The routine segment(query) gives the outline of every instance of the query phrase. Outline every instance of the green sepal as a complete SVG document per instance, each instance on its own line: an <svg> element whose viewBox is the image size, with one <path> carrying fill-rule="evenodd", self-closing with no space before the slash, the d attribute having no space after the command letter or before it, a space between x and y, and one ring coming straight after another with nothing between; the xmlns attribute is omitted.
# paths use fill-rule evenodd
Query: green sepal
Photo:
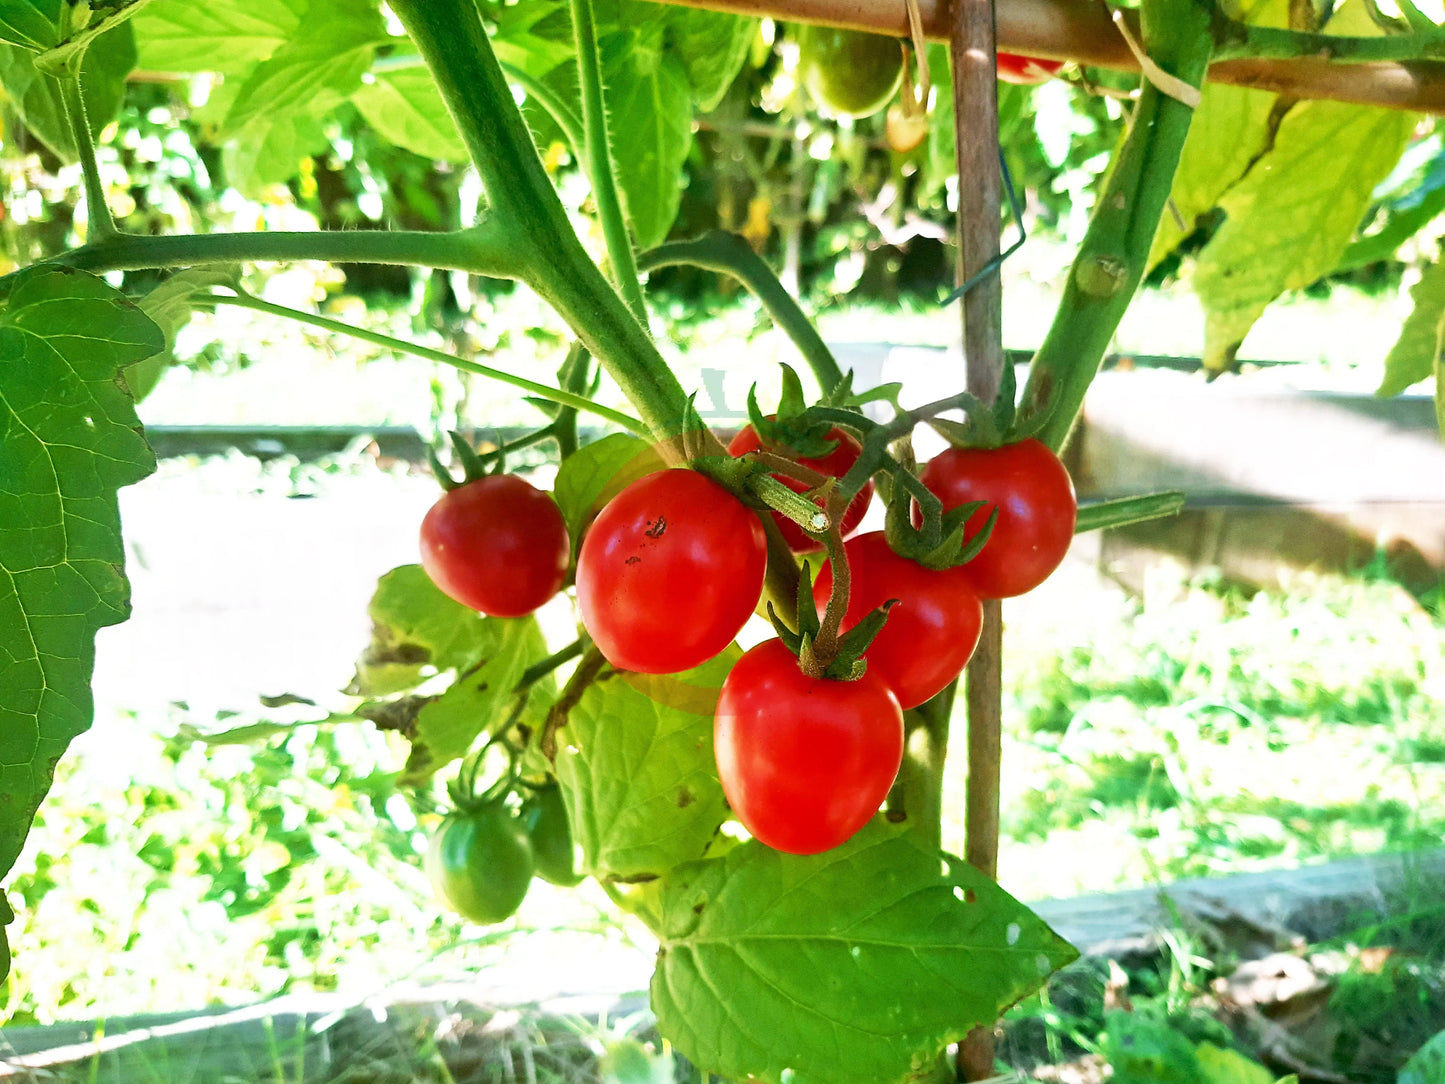
<svg viewBox="0 0 1445 1084"><path fill-rule="evenodd" d="M885 518L885 534L891 548L900 555L933 570L942 570L963 564L975 557L991 535L998 513L996 506L982 527L971 536L966 535L967 522L988 502L967 502L943 513L936 498L911 476L906 484L895 484L895 492L887 507ZM918 491L922 525L914 527L911 520L911 494ZM893 475L895 483L902 483L904 474L901 470Z"/></svg>
<svg viewBox="0 0 1445 1084"><path fill-rule="evenodd" d="M810 564L804 560L800 570L796 606L798 630L794 630L777 614L771 602L767 604L768 616L778 636L792 653L800 656L805 649L809 648L822 628L813 596L813 578Z"/></svg>
<svg viewBox="0 0 1445 1084"><path fill-rule="evenodd" d="M992 407L986 406L978 399L965 393L960 397L966 420L962 423L939 417L927 418L927 423L953 446L989 449L1015 443L1036 435L1048 421L1050 414L1049 403L1036 404L1021 413L1017 406L1017 377L1013 364L1005 364L1001 372L1000 385Z"/></svg>
<svg viewBox="0 0 1445 1084"><path fill-rule="evenodd" d="M896 598L888 600L870 612L838 639L838 653L833 663L825 672L825 676L841 680L856 680L862 677L867 668L863 655L885 625L890 609L900 601Z"/></svg>
<svg viewBox="0 0 1445 1084"><path fill-rule="evenodd" d="M822 458L837 447L837 441L828 439L831 423L812 418L805 400L800 378L790 366L783 365L783 386L780 401L774 418L770 419L764 415L757 401L755 383L748 392L748 411L750 423L764 448L802 458Z"/></svg>
<svg viewBox="0 0 1445 1084"><path fill-rule="evenodd" d="M458 462L462 465L465 480L463 484L474 482L485 476L488 472L485 464L467 440L458 431L449 431L448 436Z"/></svg>
<svg viewBox="0 0 1445 1084"><path fill-rule="evenodd" d="M800 634L789 627L782 617L778 615L771 601L767 603L768 617L778 637L793 654L797 655L802 650L803 638Z"/></svg>
<svg viewBox="0 0 1445 1084"><path fill-rule="evenodd" d="M850 369L837 384L822 397L820 405L830 407L857 407L868 403L881 401L889 403L896 413L902 413L903 409L897 399L904 385L900 382L879 385L861 392L854 392L852 388L853 373Z"/></svg>
<svg viewBox="0 0 1445 1084"><path fill-rule="evenodd" d="M460 487L465 482L458 482L443 464L433 448L427 448L427 457L432 473L442 489L448 492Z"/></svg>

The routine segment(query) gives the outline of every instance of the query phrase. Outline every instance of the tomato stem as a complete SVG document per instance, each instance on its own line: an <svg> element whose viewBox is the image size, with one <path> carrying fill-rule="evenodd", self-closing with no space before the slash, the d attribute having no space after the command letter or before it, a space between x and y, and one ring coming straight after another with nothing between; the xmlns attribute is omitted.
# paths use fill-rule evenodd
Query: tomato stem
<svg viewBox="0 0 1445 1084"><path fill-rule="evenodd" d="M578 704L588 688L599 678L609 665L599 649L590 645L582 654L581 660L564 687L560 696L550 709L539 738L539 747L549 762L555 762L557 749L556 738L557 731L566 724L571 710Z"/></svg>
<svg viewBox="0 0 1445 1084"><path fill-rule="evenodd" d="M608 130L600 62L591 0L570 0L583 113L584 141L581 149L595 200L614 280L628 306L643 329L648 323L645 302L640 288L635 257L619 198Z"/></svg>
<svg viewBox="0 0 1445 1084"><path fill-rule="evenodd" d="M824 395L830 392L843 381L843 372L814 325L771 268L741 236L717 229L690 240L668 243L643 253L638 257L638 269L645 272L661 267L686 264L729 275L737 279L762 303L777 327L789 337L807 362Z"/></svg>
<svg viewBox="0 0 1445 1084"><path fill-rule="evenodd" d="M116 237L119 233L106 200L104 184L100 174L85 103L81 90L79 70L86 49L82 48L66 65L64 70L58 74L63 108L82 169L86 199L87 235L103 241Z"/></svg>

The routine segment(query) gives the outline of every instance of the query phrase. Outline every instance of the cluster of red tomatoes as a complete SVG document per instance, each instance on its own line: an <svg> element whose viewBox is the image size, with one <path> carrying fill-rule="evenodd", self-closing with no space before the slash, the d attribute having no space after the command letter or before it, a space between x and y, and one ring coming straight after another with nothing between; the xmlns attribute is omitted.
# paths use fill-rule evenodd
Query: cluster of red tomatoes
<svg viewBox="0 0 1445 1084"><path fill-rule="evenodd" d="M882 531L855 536L843 545L851 582L842 632L887 603L887 622L863 654L867 672L854 681L809 676L782 640L769 640L745 653L724 681L715 715L715 746L722 787L737 818L761 842L791 853L817 853L850 838L880 807L900 767L904 740L903 711L931 699L959 676L979 641L983 600L1017 596L1037 586L1060 564L1072 537L1077 506L1067 470L1047 447L1032 438L993 449L949 448L924 466L920 479L948 509L983 501L966 528L972 535L997 507L997 520L983 550L967 564L936 570L894 553ZM766 534L757 514L716 481L696 471L681 468L658 471L628 485L602 509L583 539L575 573L581 621L601 653L617 668L655 674L677 673L700 665L727 648L759 605L767 564ZM514 477L496 475L453 490L433 508L422 525L422 562L440 588L465 605L499 617L527 614L552 597L565 583L570 546L563 518L549 496ZM841 478L862 450L854 437L836 428L827 435L836 447L823 458L794 458L813 471ZM775 511L782 534L795 554L817 551L823 544ZM845 536L857 527L872 497L871 483L850 502L841 525ZM825 562L813 588L821 615L832 593L833 569ZM728 447L735 457L760 448L759 437L747 426ZM805 483L779 478L801 493Z"/></svg>

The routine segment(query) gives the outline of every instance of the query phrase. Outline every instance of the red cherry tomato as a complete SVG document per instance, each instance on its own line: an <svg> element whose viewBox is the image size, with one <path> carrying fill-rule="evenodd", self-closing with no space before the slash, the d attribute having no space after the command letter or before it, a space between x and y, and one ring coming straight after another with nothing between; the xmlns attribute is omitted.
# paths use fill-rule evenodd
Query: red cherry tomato
<svg viewBox="0 0 1445 1084"><path fill-rule="evenodd" d="M967 521L968 533L981 529L992 507L998 506L998 517L991 535L980 553L963 567L981 598L1001 599L1021 595L1042 583L1061 563L1072 540L1077 514L1075 491L1067 471L1056 455L1038 440L1031 438L995 449L949 448L926 464L920 476L924 484L939 497L945 510L973 501L988 502Z"/></svg>
<svg viewBox="0 0 1445 1084"><path fill-rule="evenodd" d="M1063 61L1052 60L1018 55L1005 52L997 52L997 75L1000 80L1021 85L1034 85L1044 83L1056 75L1065 66Z"/></svg>
<svg viewBox="0 0 1445 1084"><path fill-rule="evenodd" d="M840 477L847 473L861 453L861 445L855 438L838 428L831 428L826 439L838 441L833 450L821 458L796 458L800 465L834 477ZM817 551L822 548L822 543L807 536L797 524L775 510L772 514L791 551L799 554ZM848 504L843 517L842 530L845 538L854 531L866 513L874 489L870 480ZM728 453L735 457L763 449L762 443L752 426L748 425L738 432L728 445ZM804 492L808 487L805 483L788 477L773 475L796 492Z"/></svg>
<svg viewBox="0 0 1445 1084"><path fill-rule="evenodd" d="M715 714L715 751L724 793L738 819L760 842L792 854L813 854L835 847L849 839L872 817L886 797L901 763L904 740L902 710L886 684L870 671L857 681L814 679L801 672L797 660L779 640L769 640L749 651L737 662L722 686Z"/></svg>
<svg viewBox="0 0 1445 1084"><path fill-rule="evenodd" d="M720 653L733 639L759 602L766 565L766 536L758 517L718 483L692 470L674 469L653 473L627 486L603 509L586 534L579 554L576 581L582 622L605 657L617 668L648 673L672 673L690 669Z"/></svg>
<svg viewBox="0 0 1445 1084"><path fill-rule="evenodd" d="M851 574L849 604L842 626L844 632L890 598L899 600L890 610L886 624L864 654L868 674L876 674L891 688L903 709L914 707L935 696L960 674L978 644L983 608L962 567L935 571L894 553L881 531L858 536L844 544ZM826 606L833 582L831 562L823 566L814 585L814 597L820 613Z"/></svg>
<svg viewBox="0 0 1445 1084"><path fill-rule="evenodd" d="M447 492L427 513L420 528L421 563L436 586L457 602L493 617L518 617L532 613L561 590L569 567L570 541L563 516L551 496L513 475L486 476Z"/></svg>

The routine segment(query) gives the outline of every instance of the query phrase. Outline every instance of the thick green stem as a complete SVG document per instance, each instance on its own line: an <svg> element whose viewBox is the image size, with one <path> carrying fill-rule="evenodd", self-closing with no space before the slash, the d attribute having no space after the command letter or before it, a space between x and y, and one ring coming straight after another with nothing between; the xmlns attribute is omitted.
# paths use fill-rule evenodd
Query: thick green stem
<svg viewBox="0 0 1445 1084"><path fill-rule="evenodd" d="M570 0L577 56L585 138L582 150L615 282L639 323L647 327L646 307L639 283L635 256L622 211L608 131L600 62L591 0Z"/></svg>
<svg viewBox="0 0 1445 1084"><path fill-rule="evenodd" d="M1445 38L1437 28L1432 32L1370 37L1350 37L1229 22L1220 29L1212 59L1218 61L1237 59L1283 60L1307 57L1339 62L1405 61L1445 58Z"/></svg>
<svg viewBox="0 0 1445 1084"><path fill-rule="evenodd" d="M540 398L594 414L641 436L647 436L647 429L639 420L591 401L585 397L566 390L550 387L517 375L471 362L443 352L314 314L269 303L249 295L242 294L235 296L214 296L215 303L232 305L287 318L334 333L348 335L382 347L448 365L510 385Z"/></svg>
<svg viewBox="0 0 1445 1084"><path fill-rule="evenodd" d="M665 244L640 255L637 266L644 272L669 265L686 264L735 277L761 302L775 323L793 342L802 354L824 394L831 392L845 377L836 360L812 323L767 264L741 236L723 231L712 231L695 239Z"/></svg>
<svg viewBox="0 0 1445 1084"><path fill-rule="evenodd" d="M515 257L524 267L519 277L547 300L612 376L662 446L661 452L671 463L683 460L679 441L685 426L687 397L648 334L584 251L548 178L484 32L474 0L395 0L389 5L407 29L436 79L482 180L494 213L508 221L515 238ZM703 433L703 444L721 454L721 443Z"/></svg>
<svg viewBox="0 0 1445 1084"><path fill-rule="evenodd" d="M99 173L98 163L79 77L80 64L83 57L83 49L73 55L73 63L55 76L59 81L63 105L83 174L89 237L103 241L115 237L118 231L106 200L104 185Z"/></svg>
<svg viewBox="0 0 1445 1084"><path fill-rule="evenodd" d="M473 228L457 232L369 231L258 232L168 236L120 235L79 247L45 262L96 272L150 268L185 267L258 261L277 262L310 260L338 263L368 263L442 268L504 278L517 278L521 270L515 232L496 215Z"/></svg>
<svg viewBox="0 0 1445 1084"><path fill-rule="evenodd" d="M1070 274L1062 300L1051 327L1032 364L1022 411L1048 410L1049 418L1037 436L1054 450L1060 449L1070 432L1109 343L1145 271L1148 252L1167 201L1194 110L1146 83ZM1212 7L1203 0L1146 0L1142 18L1145 44L1152 58L1166 71L1199 87L1210 59Z"/></svg>

